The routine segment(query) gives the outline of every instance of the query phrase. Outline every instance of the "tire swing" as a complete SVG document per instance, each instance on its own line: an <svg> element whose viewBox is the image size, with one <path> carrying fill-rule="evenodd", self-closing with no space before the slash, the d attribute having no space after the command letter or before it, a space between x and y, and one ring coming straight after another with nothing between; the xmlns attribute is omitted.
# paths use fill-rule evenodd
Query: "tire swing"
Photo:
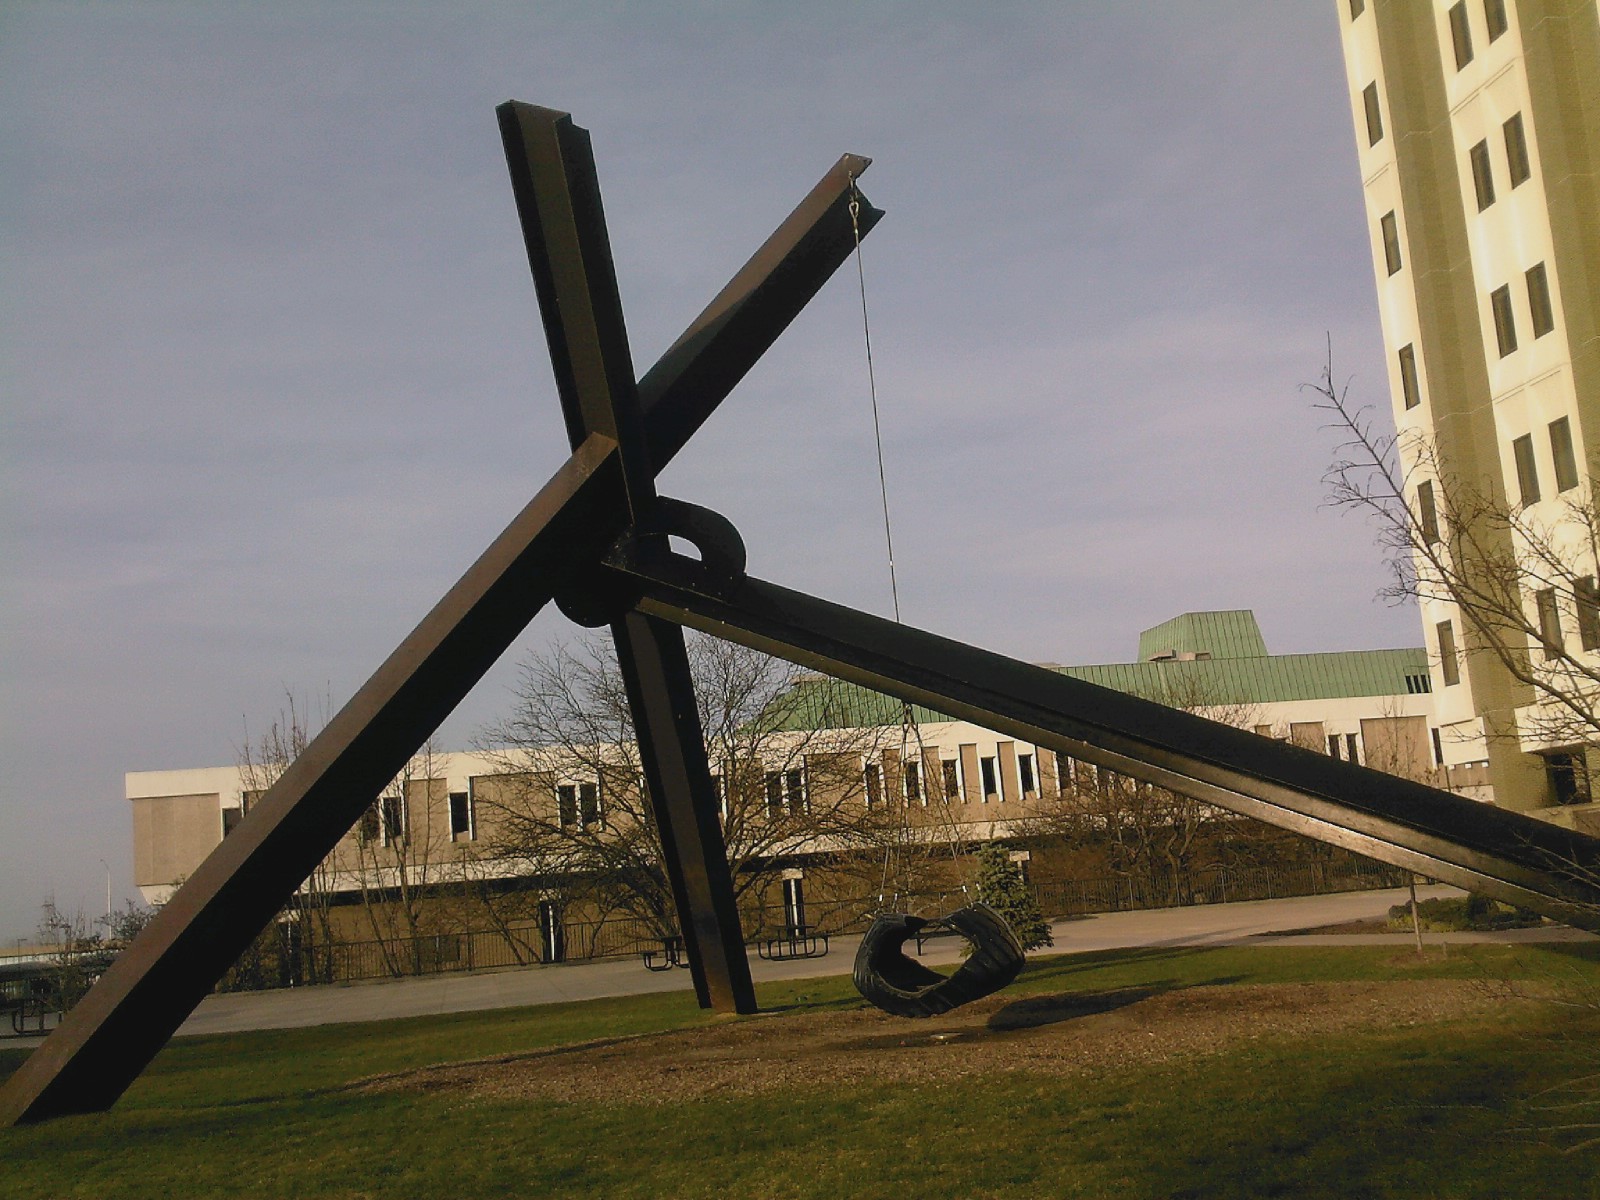
<svg viewBox="0 0 1600 1200"><path fill-rule="evenodd" d="M874 1006L892 1015L913 1018L932 1017L988 995L1008 985L1017 977L1024 963L1024 950L1006 919L986 904L976 901L933 920L893 911L876 915L857 952L851 977L858 992ZM861 257L860 232L856 229L855 252L860 288L866 358L894 618L899 623L900 611L867 308L866 287ZM943 931L955 933L971 944L971 954L951 976L944 976L904 954L905 941ZM912 706L903 704L904 729L916 729ZM859 200L853 195L849 210L854 225L859 213Z"/></svg>
<svg viewBox="0 0 1600 1200"><path fill-rule="evenodd" d="M854 962L853 982L858 992L875 1007L896 1016L919 1018L935 1016L998 991L1015 980L1024 963L1024 951L1006 919L989 906L980 902L961 907L940 918L928 919L896 912L877 915L863 939ZM973 950L956 972L946 977L904 954L903 945L908 939L948 929L966 939Z"/></svg>

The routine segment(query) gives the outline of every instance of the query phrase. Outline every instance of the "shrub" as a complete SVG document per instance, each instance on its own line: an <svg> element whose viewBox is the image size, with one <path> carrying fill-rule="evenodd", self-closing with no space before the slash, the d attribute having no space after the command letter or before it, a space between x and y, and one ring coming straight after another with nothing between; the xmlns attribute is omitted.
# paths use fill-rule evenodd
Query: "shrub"
<svg viewBox="0 0 1600 1200"><path fill-rule="evenodd" d="M990 842L978 850L975 889L979 900L988 905L1006 919L1025 951L1054 944L1050 929L1020 870L1011 861L1006 846Z"/></svg>
<svg viewBox="0 0 1600 1200"><path fill-rule="evenodd" d="M1420 901L1418 905L1418 919L1423 929L1436 932L1501 929L1537 925L1542 918L1530 911L1501 904L1487 897L1473 893L1464 898L1437 898ZM1389 927L1397 931L1411 930L1412 918L1409 902L1390 907L1388 915Z"/></svg>

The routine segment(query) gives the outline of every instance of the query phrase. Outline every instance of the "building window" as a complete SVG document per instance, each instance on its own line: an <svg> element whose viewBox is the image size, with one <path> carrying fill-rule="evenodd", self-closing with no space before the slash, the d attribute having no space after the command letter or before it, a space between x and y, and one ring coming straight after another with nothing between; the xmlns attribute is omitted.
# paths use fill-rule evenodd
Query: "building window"
<svg viewBox="0 0 1600 1200"><path fill-rule="evenodd" d="M357 839L360 844L365 845L374 842L378 839L380 830L380 822L378 806L376 801L364 810L357 824Z"/></svg>
<svg viewBox="0 0 1600 1200"><path fill-rule="evenodd" d="M222 830L224 838L237 827L243 816L243 807L228 807L221 810Z"/></svg>
<svg viewBox="0 0 1600 1200"><path fill-rule="evenodd" d="M1435 545L1441 540L1437 509L1432 481L1423 481L1418 486L1417 496L1419 529L1425 545Z"/></svg>
<svg viewBox="0 0 1600 1200"><path fill-rule="evenodd" d="M1399 350L1398 356L1404 406L1407 410L1417 407L1420 402L1420 392L1414 345L1408 344Z"/></svg>
<svg viewBox="0 0 1600 1200"><path fill-rule="evenodd" d="M597 782L586 782L579 785L579 817L583 827L598 826L603 827L603 815L600 802L599 786Z"/></svg>
<svg viewBox="0 0 1600 1200"><path fill-rule="evenodd" d="M1017 759L1022 793L1037 793L1034 765L1034 756L1030 754L1019 754Z"/></svg>
<svg viewBox="0 0 1600 1200"><path fill-rule="evenodd" d="M1442 767L1444 763L1440 728L1435 727L1430 730L1435 766Z"/></svg>
<svg viewBox="0 0 1600 1200"><path fill-rule="evenodd" d="M1585 754L1581 749L1573 752L1552 753L1545 755L1549 782L1557 805L1584 804L1592 802L1590 782Z"/></svg>
<svg viewBox="0 0 1600 1200"><path fill-rule="evenodd" d="M998 799L998 777L996 759L992 757L983 757L980 761L980 770L984 803L988 803L992 800Z"/></svg>
<svg viewBox="0 0 1600 1200"><path fill-rule="evenodd" d="M1574 596L1580 644L1585 651L1600 649L1600 592L1594 576L1580 577L1575 583Z"/></svg>
<svg viewBox="0 0 1600 1200"><path fill-rule="evenodd" d="M1539 637L1545 660L1558 658L1563 648L1564 640L1560 623L1556 594L1555 589L1543 589L1535 593L1535 599L1538 622Z"/></svg>
<svg viewBox="0 0 1600 1200"><path fill-rule="evenodd" d="M449 792L449 812L451 840L456 841L474 840L475 835L471 792Z"/></svg>
<svg viewBox="0 0 1600 1200"><path fill-rule="evenodd" d="M575 827L578 823L578 793L575 785L561 784L557 788L558 825L563 828Z"/></svg>
<svg viewBox="0 0 1600 1200"><path fill-rule="evenodd" d="M382 825L382 836L385 844L403 841L406 834L406 805L402 795L396 794L382 797L380 801Z"/></svg>
<svg viewBox="0 0 1600 1200"><path fill-rule="evenodd" d="M1364 89L1362 94L1369 145L1376 145L1383 138L1383 128L1376 81L1372 82Z"/></svg>
<svg viewBox="0 0 1600 1200"><path fill-rule="evenodd" d="M803 880L797 871L792 875L786 875L782 880L782 889L785 917L786 932L788 936L795 936L806 927Z"/></svg>
<svg viewBox="0 0 1600 1200"><path fill-rule="evenodd" d="M926 798L923 793L920 766L917 762L909 761L904 764L903 771L903 781L907 804L917 803L926 804Z"/></svg>
<svg viewBox="0 0 1600 1200"><path fill-rule="evenodd" d="M1342 757L1341 748L1341 740L1340 735L1332 734L1327 736L1327 752L1329 756L1335 759L1339 759Z"/></svg>
<svg viewBox="0 0 1600 1200"><path fill-rule="evenodd" d="M1448 15L1456 65L1458 70L1464 68L1474 58L1465 0L1459 0L1450 9Z"/></svg>
<svg viewBox="0 0 1600 1200"><path fill-rule="evenodd" d="M1345 734L1346 756L1349 762L1353 764L1360 764L1358 735L1354 733Z"/></svg>
<svg viewBox="0 0 1600 1200"><path fill-rule="evenodd" d="M1507 155L1509 176L1513 189L1531 177L1530 162L1521 113L1516 113L1503 124L1503 132Z"/></svg>
<svg viewBox="0 0 1600 1200"><path fill-rule="evenodd" d="M1431 681L1428 675L1417 673L1408 673L1404 677L1408 694L1431 694Z"/></svg>
<svg viewBox="0 0 1600 1200"><path fill-rule="evenodd" d="M1452 686L1460 683L1459 665L1452 621L1446 620L1437 624L1436 629L1440 658L1441 676L1446 686Z"/></svg>
<svg viewBox="0 0 1600 1200"><path fill-rule="evenodd" d="M1549 433L1558 492L1563 492L1576 487L1579 481L1569 419L1563 417L1549 424Z"/></svg>
<svg viewBox="0 0 1600 1200"><path fill-rule="evenodd" d="M1545 264L1541 262L1525 272L1525 276L1531 313L1531 325L1536 339L1554 330L1553 313Z"/></svg>
<svg viewBox="0 0 1600 1200"><path fill-rule="evenodd" d="M959 765L956 759L942 760L943 785L946 801L953 802L959 801L961 793L960 788Z"/></svg>
<svg viewBox="0 0 1600 1200"><path fill-rule="evenodd" d="M1489 41L1493 42L1506 32L1508 28L1508 20L1505 0L1485 0L1484 5L1485 19Z"/></svg>
<svg viewBox="0 0 1600 1200"><path fill-rule="evenodd" d="M1499 354L1503 358L1516 350L1517 344L1514 317L1509 286L1505 285L1491 293L1491 306L1496 332Z"/></svg>
<svg viewBox="0 0 1600 1200"><path fill-rule="evenodd" d="M1401 252L1395 211L1391 211L1383 216L1380 222L1387 273L1392 276L1402 268Z"/></svg>
<svg viewBox="0 0 1600 1200"><path fill-rule="evenodd" d="M1349 9L1350 17L1352 21L1360 17L1364 11L1364 0L1349 0Z"/></svg>
<svg viewBox="0 0 1600 1200"><path fill-rule="evenodd" d="M882 802L882 770L880 765L876 763L868 763L864 765L863 777L864 781L866 805L869 809L877 807Z"/></svg>
<svg viewBox="0 0 1600 1200"><path fill-rule="evenodd" d="M808 811L804 774L801 769L791 769L786 771L768 772L765 776L765 788L768 816L776 816L786 812L793 814Z"/></svg>
<svg viewBox="0 0 1600 1200"><path fill-rule="evenodd" d="M729 817L729 800L726 774L720 772L712 775L713 788L717 799L719 815L724 823Z"/></svg>
<svg viewBox="0 0 1600 1200"><path fill-rule="evenodd" d="M1469 157L1476 195L1478 209L1480 212L1492 205L1495 199L1491 161L1487 141L1480 141L1469 150Z"/></svg>
<svg viewBox="0 0 1600 1200"><path fill-rule="evenodd" d="M1524 435L1513 441L1512 446L1522 506L1527 506L1538 502L1541 498L1533 445L1531 435Z"/></svg>

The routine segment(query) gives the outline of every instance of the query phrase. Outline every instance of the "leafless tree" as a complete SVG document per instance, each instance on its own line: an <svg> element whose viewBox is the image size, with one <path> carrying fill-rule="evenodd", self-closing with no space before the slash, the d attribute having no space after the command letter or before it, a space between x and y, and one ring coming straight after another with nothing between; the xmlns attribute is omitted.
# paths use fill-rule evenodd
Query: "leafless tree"
<svg viewBox="0 0 1600 1200"><path fill-rule="evenodd" d="M354 883L360 897L363 915L389 974L396 976L419 973L424 967L424 936L442 931L449 922L450 907L442 902L445 885L458 882L449 854L448 785L438 753L430 739L410 760L358 822L354 832Z"/></svg>
<svg viewBox="0 0 1600 1200"><path fill-rule="evenodd" d="M579 903L599 921L616 915L636 918L659 937L676 932L676 917L622 680L609 640L598 636L531 657L522 666L514 710L477 740L501 773L491 815L485 816L497 854L520 863L552 900L565 905ZM851 728L847 715L830 710L830 689L807 686L792 666L730 643L691 635L689 656L736 896L754 898L797 856L850 855L878 846L884 821L882 806L868 805L862 769L884 735L878 728Z"/></svg>
<svg viewBox="0 0 1600 1200"><path fill-rule="evenodd" d="M280 913L245 954L241 982L257 977L258 986L286 967L292 974L297 965L278 962L298 941L300 957L315 982L332 980L333 949L338 943L330 911L335 888L332 856L323 860L293 893ZM316 717L290 692L286 692L278 713L260 735L252 737L246 724L245 737L237 752L241 784L242 816L272 787L305 748L314 731L311 723L321 724L330 705L324 700Z"/></svg>
<svg viewBox="0 0 1600 1200"><path fill-rule="evenodd" d="M1337 385L1330 359L1318 382L1306 385L1340 441L1325 479L1330 505L1369 518L1392 574L1382 594L1396 602L1441 601L1452 605L1464 624L1469 652L1489 653L1534 701L1519 713L1521 738L1552 747L1586 745L1600 740L1595 698L1600 688L1600 598L1594 569L1600 544L1600 509L1587 482L1578 480L1576 461L1561 464L1573 476L1556 480L1561 502L1534 507L1508 497L1493 474L1471 479L1455 471L1432 439L1417 433L1389 434L1370 409L1352 404L1347 385Z"/></svg>

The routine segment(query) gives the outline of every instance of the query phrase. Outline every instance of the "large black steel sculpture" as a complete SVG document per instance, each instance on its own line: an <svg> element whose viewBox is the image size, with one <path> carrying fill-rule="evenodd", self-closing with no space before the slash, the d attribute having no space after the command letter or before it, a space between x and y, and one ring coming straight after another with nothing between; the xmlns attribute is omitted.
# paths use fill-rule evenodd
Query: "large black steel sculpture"
<svg viewBox="0 0 1600 1200"><path fill-rule="evenodd" d="M513 102L497 110L572 451L572 456L284 774L0 1092L0 1119L9 1124L107 1108L129 1085L255 935L548 600L584 624L609 624L615 638L699 1003L725 1011L753 1012L754 1000L680 629L697 628L1146 781L1587 927L1600 928L1600 841L1043 670L748 577L739 534L717 514L655 494L654 479L823 284L880 217L855 188L869 160L845 155L651 370L635 381L588 136L566 114ZM668 534L695 545L699 560L671 552Z"/></svg>

